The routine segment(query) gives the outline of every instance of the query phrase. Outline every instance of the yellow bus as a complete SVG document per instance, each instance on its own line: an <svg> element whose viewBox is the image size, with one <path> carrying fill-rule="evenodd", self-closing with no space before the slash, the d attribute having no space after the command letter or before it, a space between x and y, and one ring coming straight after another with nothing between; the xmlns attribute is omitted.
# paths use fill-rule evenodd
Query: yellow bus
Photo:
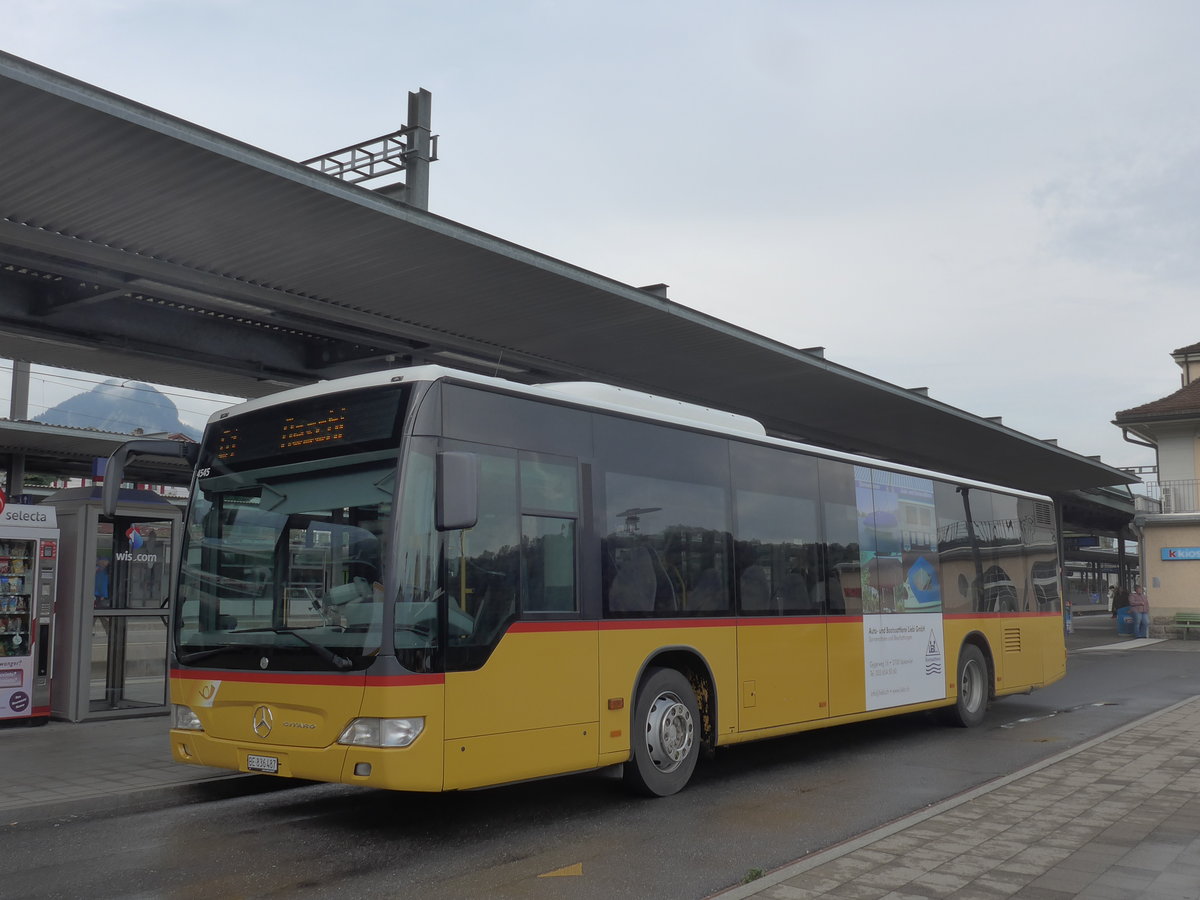
<svg viewBox="0 0 1200 900"><path fill-rule="evenodd" d="M660 797L683 789L702 753L740 742L920 710L936 710L963 727L979 724L991 698L1041 687L1064 676L1066 662L1056 512L1049 498L772 438L752 419L596 383L528 385L427 366L332 381L241 404L212 416L198 450L172 622L170 750L179 762L413 792L469 789L619 765L633 790ZM113 455L108 483L118 484L127 457L163 448L143 441Z"/></svg>

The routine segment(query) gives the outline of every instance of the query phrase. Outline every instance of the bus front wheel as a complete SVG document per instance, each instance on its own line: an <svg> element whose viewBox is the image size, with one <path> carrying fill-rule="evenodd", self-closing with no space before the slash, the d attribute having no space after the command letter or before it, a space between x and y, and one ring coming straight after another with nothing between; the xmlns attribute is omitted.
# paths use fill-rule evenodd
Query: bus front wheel
<svg viewBox="0 0 1200 900"><path fill-rule="evenodd" d="M981 650L973 644L965 644L960 651L957 668L957 697L955 705L948 710L951 723L964 727L973 727L979 725L984 719L989 696L988 666Z"/></svg>
<svg viewBox="0 0 1200 900"><path fill-rule="evenodd" d="M687 784L695 767L699 749L697 730L699 719L698 706L695 694L687 679L675 669L656 668L648 670L638 690L633 720L632 759L624 765L624 780L634 791L651 796L667 796L678 792Z"/></svg>

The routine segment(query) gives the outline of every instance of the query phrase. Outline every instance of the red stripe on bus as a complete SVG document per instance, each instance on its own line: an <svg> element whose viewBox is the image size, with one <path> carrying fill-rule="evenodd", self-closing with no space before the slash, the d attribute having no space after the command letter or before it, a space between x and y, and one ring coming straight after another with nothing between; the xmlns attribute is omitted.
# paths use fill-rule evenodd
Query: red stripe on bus
<svg viewBox="0 0 1200 900"><path fill-rule="evenodd" d="M513 623L508 629L508 633L535 633L577 631L596 631L599 624L595 621L584 621L572 620L570 621L522 621Z"/></svg>
<svg viewBox="0 0 1200 900"><path fill-rule="evenodd" d="M366 676L365 680L366 686L407 686L440 685L445 683L445 674L428 674L426 675Z"/></svg>
<svg viewBox="0 0 1200 900"><path fill-rule="evenodd" d="M408 686L442 684L446 681L444 674L421 674L380 676L323 674L315 673L282 673L184 669L172 668L171 677L180 679L222 681L254 683L322 685L404 685Z"/></svg>
<svg viewBox="0 0 1200 900"><path fill-rule="evenodd" d="M1037 618L1062 618L1062 612L1018 612L1014 613L980 612L970 612L968 613L947 613L943 618L956 620L971 619L1014 619Z"/></svg>
<svg viewBox="0 0 1200 900"><path fill-rule="evenodd" d="M776 616L774 617L741 617L736 620L736 625L741 626L802 625L826 625L836 622L853 621L847 617L811 616Z"/></svg>
<svg viewBox="0 0 1200 900"><path fill-rule="evenodd" d="M735 625L737 620L730 617L720 618L678 618L647 620L606 620L598 623L600 630L631 630L654 629L679 629L701 627L729 627Z"/></svg>
<svg viewBox="0 0 1200 900"><path fill-rule="evenodd" d="M823 624L848 623L863 623L862 615L832 616L725 617L603 620L598 622L558 623L543 623L519 622L510 627L509 632L545 632L565 630L589 630L597 627L601 630L629 630L710 627Z"/></svg>

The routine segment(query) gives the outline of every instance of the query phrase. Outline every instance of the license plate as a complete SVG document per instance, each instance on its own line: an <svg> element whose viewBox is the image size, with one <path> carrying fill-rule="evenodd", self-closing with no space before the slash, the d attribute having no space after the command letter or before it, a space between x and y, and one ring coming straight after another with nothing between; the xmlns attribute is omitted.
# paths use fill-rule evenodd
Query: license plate
<svg viewBox="0 0 1200 900"><path fill-rule="evenodd" d="M251 771L275 774L278 772L279 759L275 757L256 755L251 754L247 756L247 769Z"/></svg>

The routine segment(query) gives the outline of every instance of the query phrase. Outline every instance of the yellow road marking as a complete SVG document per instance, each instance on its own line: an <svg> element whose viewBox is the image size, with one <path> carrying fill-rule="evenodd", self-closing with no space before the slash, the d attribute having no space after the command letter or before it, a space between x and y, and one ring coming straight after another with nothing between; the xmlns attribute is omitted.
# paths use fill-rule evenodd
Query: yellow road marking
<svg viewBox="0 0 1200 900"><path fill-rule="evenodd" d="M548 877L575 876L580 876L584 873L582 863L576 863L576 864L545 873L538 876L539 878Z"/></svg>

